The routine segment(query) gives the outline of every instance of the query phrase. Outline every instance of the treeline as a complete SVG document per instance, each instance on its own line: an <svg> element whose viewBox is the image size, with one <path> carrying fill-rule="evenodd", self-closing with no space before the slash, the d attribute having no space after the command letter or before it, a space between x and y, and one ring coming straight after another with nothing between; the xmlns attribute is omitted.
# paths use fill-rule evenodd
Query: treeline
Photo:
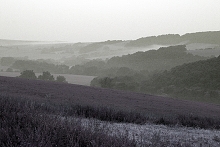
<svg viewBox="0 0 220 147"><path fill-rule="evenodd" d="M91 83L91 86L96 86L100 87L117 89L133 91L159 95L163 95L186 99L194 100L211 102L220 103L220 55L219 57L201 61L185 64L175 67L170 70L166 70L162 72L155 72L154 74L150 74L146 77L139 73L140 78L137 78L136 75L130 76L100 77L96 77ZM140 75L142 75L142 80L140 76Z"/></svg>
<svg viewBox="0 0 220 147"><path fill-rule="evenodd" d="M52 63L48 63L44 61L40 61L26 60L18 60L14 62L11 67L17 69L21 70L19 71L29 70L33 70L35 72L42 73L44 71L48 71L55 74L61 74L68 73L69 71L69 66L63 65L56 65Z"/></svg>
<svg viewBox="0 0 220 147"><path fill-rule="evenodd" d="M129 55L125 55L121 57L113 57L110 59L106 61L100 60L93 60L86 63L82 65L78 65L74 66L70 69L70 72L74 74L89 75L104 76L108 76L112 75L115 76L119 72L120 68L125 67L130 69L130 71L135 72L151 72L164 70L168 70L176 66L181 65L185 63L195 62L196 61L208 59L208 57L195 56L186 52L186 46L184 45L178 45L180 46L161 47L160 49L156 50L152 50L144 52L139 52Z"/></svg>
<svg viewBox="0 0 220 147"><path fill-rule="evenodd" d="M66 78L64 76L60 76L60 75L56 77L56 81L54 77L50 72L46 71L41 74L43 75L40 75L37 77L33 70L24 70L26 71L22 71L20 75L21 76L17 76L21 78L32 79L36 79L34 80L38 79L38 80L53 81L67 83Z"/></svg>
<svg viewBox="0 0 220 147"><path fill-rule="evenodd" d="M216 44L220 44L220 31L212 31L208 32L204 32L188 33L181 36L178 34L171 34L155 36L146 37L137 39L138 40L131 41L125 46L129 47L143 47L156 44L165 45L171 45L178 44L183 42L192 43L199 43Z"/></svg>
<svg viewBox="0 0 220 147"><path fill-rule="evenodd" d="M195 56L186 52L187 50L185 45L177 45L179 46L162 47L157 50L152 50L144 52L138 52L130 55L126 55L121 57L114 57L108 60L107 62L107 66L110 67L127 67L131 69L140 71L141 70L155 71L156 70L167 70L172 68L173 67L184 64L184 63L188 63L197 61L207 59L207 58L199 56Z"/></svg>

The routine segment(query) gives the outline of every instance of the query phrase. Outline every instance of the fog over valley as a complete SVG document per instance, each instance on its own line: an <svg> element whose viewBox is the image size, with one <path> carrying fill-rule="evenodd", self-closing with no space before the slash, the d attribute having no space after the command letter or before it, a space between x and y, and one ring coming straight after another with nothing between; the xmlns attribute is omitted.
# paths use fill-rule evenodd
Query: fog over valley
<svg viewBox="0 0 220 147"><path fill-rule="evenodd" d="M0 147L17 146L38 146L53 147L57 146L98 147L189 147L220 147L220 25L219 0L157 0L153 1L149 0L72 0L41 0L37 1L33 0L0 0L0 143Z"/></svg>

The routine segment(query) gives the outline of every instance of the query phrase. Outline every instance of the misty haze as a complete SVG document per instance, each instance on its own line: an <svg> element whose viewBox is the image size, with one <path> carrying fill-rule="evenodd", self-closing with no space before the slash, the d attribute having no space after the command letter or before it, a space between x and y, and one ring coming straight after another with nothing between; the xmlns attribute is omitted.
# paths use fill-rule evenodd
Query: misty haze
<svg viewBox="0 0 220 147"><path fill-rule="evenodd" d="M114 1L100 0L88 1L82 0L70 1L48 0L44 1L22 0L18 1L8 0L0 0L0 120L0 146L4 147L11 146L99 146L110 147L114 146L139 147L148 146L155 147L166 146L172 147L211 146L216 147L220 146L220 32L220 16L219 9L220 1L214 0L209 1L201 0L190 1L158 0L154 1L144 0L128 1L122 0Z"/></svg>

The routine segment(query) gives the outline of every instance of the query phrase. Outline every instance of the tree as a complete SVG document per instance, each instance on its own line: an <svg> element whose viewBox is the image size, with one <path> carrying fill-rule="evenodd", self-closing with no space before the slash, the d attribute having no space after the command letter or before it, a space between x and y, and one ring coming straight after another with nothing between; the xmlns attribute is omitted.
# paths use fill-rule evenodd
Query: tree
<svg viewBox="0 0 220 147"><path fill-rule="evenodd" d="M43 72L43 74L38 76L38 79L43 80L45 80L54 81L54 77L53 74L52 76L50 72L46 71L47 72Z"/></svg>
<svg viewBox="0 0 220 147"><path fill-rule="evenodd" d="M20 73L22 74L18 77L22 78L33 79L37 79L37 78L34 72L32 71L34 70L26 70Z"/></svg>
<svg viewBox="0 0 220 147"><path fill-rule="evenodd" d="M101 79L100 80L101 87L106 88L112 88L113 86L113 82L112 84L113 81L114 80L108 77L106 77Z"/></svg>
<svg viewBox="0 0 220 147"><path fill-rule="evenodd" d="M62 82L67 83L66 78L63 76L59 76L61 75L57 76L56 81L58 82Z"/></svg>

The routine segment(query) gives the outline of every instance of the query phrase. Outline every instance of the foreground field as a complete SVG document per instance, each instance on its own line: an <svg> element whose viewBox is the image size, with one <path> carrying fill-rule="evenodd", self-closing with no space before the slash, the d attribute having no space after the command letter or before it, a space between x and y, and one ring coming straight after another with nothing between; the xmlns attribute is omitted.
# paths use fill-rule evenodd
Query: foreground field
<svg viewBox="0 0 220 147"><path fill-rule="evenodd" d="M149 115L168 115L173 117L178 114L191 114L200 116L219 117L220 105L198 102L189 101L185 100L181 100L165 97L136 93L120 91L121 90L115 90L99 88L77 85L36 80L30 80L18 78L4 77L0 77L0 88L1 94L5 94L11 96L27 97L31 99L41 99L50 98L51 101L64 102L72 102L86 105L103 106L117 108L121 109L126 110L126 109L139 111Z"/></svg>
<svg viewBox="0 0 220 147"><path fill-rule="evenodd" d="M169 146L178 146L182 147L197 146L219 146L220 140L220 117L219 119L220 106L212 104L179 100L157 96L113 90L61 83L6 77L0 77L0 118L1 122L0 135L0 146L75 146L119 146L117 147L125 146L129 147L138 146L150 146L154 147Z"/></svg>
<svg viewBox="0 0 220 147"><path fill-rule="evenodd" d="M60 117L64 120L73 121L79 121L82 126L87 128L91 128L95 130L100 130L105 133L112 136L118 136L122 135L127 137L131 140L135 140L139 147L140 146L170 146L168 147L175 146L210 146L215 147L220 146L220 131L214 130L208 130L195 128L179 127L178 126L172 127L167 126L163 125L147 124L142 125L127 123L110 123L105 121L101 121L92 119L72 118L64 117Z"/></svg>
<svg viewBox="0 0 220 147"><path fill-rule="evenodd" d="M111 121L102 121L92 118L84 118L76 113L71 113L70 106L68 109L68 105L55 105L47 99L44 101L36 101L19 97L13 98L6 96L0 95L0 118L1 122L0 135L0 146L4 147L11 146L46 146L50 147L57 146L77 146L81 147L88 146L103 146L108 147L112 146L121 147L140 147L159 147L163 146L176 147L204 147L208 146L217 147L220 145L220 131L214 130L209 130L194 128L181 127L177 125L172 127L147 123L141 125L130 123L115 123ZM81 108L76 108L75 112L80 112L84 111L82 115L86 116L86 111ZM96 114L100 115L99 113L105 113L106 109L103 111Z"/></svg>

